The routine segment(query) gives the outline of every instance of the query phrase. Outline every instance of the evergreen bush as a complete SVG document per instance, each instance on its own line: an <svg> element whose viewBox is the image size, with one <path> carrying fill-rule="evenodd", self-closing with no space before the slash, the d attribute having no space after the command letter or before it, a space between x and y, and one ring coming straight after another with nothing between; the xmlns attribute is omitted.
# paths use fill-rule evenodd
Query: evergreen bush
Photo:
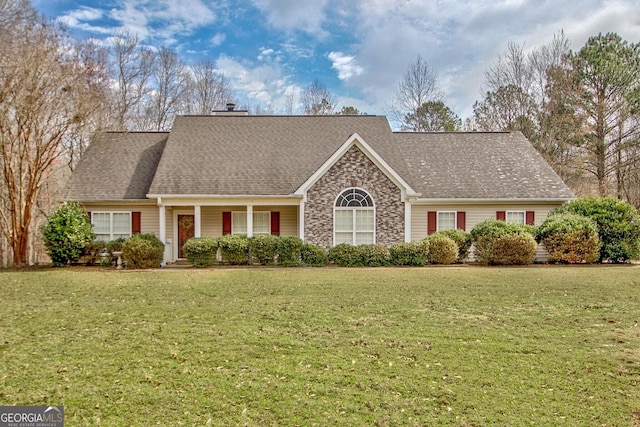
<svg viewBox="0 0 640 427"><path fill-rule="evenodd" d="M363 266L361 257L359 251L356 246L353 246L347 243L343 243L333 247L329 249L328 254L328 260L336 265L343 267L350 267Z"/></svg>
<svg viewBox="0 0 640 427"><path fill-rule="evenodd" d="M438 235L443 235L450 238L457 244L458 248L458 256L455 262L462 263L468 258L472 242L470 234L463 230L457 229L453 229L436 232L429 237L432 237Z"/></svg>
<svg viewBox="0 0 640 427"><path fill-rule="evenodd" d="M298 265L301 261L301 250L303 246L303 241L296 236L283 236L279 238L278 245L278 263L284 265Z"/></svg>
<svg viewBox="0 0 640 427"><path fill-rule="evenodd" d="M565 263L595 262L599 259L601 243L598 234L597 224L591 219L581 215L566 212L549 215L537 230L536 240L542 243L549 254L549 261Z"/></svg>
<svg viewBox="0 0 640 427"><path fill-rule="evenodd" d="M535 239L535 227L524 225L507 223L503 221L493 220L487 220L478 224L470 233L475 251L474 252L476 260L480 263L491 265L520 265L532 263L535 259L537 249L537 245Z"/></svg>
<svg viewBox="0 0 640 427"><path fill-rule="evenodd" d="M425 266L428 254L428 240L422 241L396 243L392 244L389 250L390 254L390 260L391 264L399 266Z"/></svg>
<svg viewBox="0 0 640 427"><path fill-rule="evenodd" d="M247 235L234 235L228 234L218 238L218 242L222 257L223 262L226 262L233 265L243 265L248 264L249 246Z"/></svg>
<svg viewBox="0 0 640 427"><path fill-rule="evenodd" d="M278 252L279 237L268 234L258 234L248 239L248 246L250 255L252 262L262 265L271 265L275 263L276 256Z"/></svg>
<svg viewBox="0 0 640 427"><path fill-rule="evenodd" d="M601 244L598 262L624 263L637 258L640 254L640 213L631 205L615 198L590 196L576 199L555 210L552 214L566 212L585 216L594 220L598 227L598 233Z"/></svg>
<svg viewBox="0 0 640 427"><path fill-rule="evenodd" d="M200 237L198 238L191 238L184 244L182 249L187 261L193 264L194 266L199 268L211 266L216 264L216 259L218 247L218 241L216 238L206 237Z"/></svg>
<svg viewBox="0 0 640 427"><path fill-rule="evenodd" d="M124 242L122 249L122 258L125 263L127 268L140 269L160 267L163 259L164 251L164 244L152 234L135 234Z"/></svg>
<svg viewBox="0 0 640 427"><path fill-rule="evenodd" d="M313 266L326 266L328 259L328 255L326 250L317 246L310 244L303 244L300 251L300 257L301 261L304 265Z"/></svg>
<svg viewBox="0 0 640 427"><path fill-rule="evenodd" d="M72 261L78 260L84 248L92 242L95 237L89 218L78 203L71 202L58 207L50 214L41 230L45 246L52 261L55 266L63 266Z"/></svg>
<svg viewBox="0 0 640 427"><path fill-rule="evenodd" d="M368 244L356 246L360 259L359 264L369 267L375 267L386 266L390 264L390 254L389 249L382 245Z"/></svg>
<svg viewBox="0 0 640 427"><path fill-rule="evenodd" d="M459 249L455 241L451 238L443 234L433 234L428 238L429 246L427 260L433 264L451 264L455 262L458 257Z"/></svg>

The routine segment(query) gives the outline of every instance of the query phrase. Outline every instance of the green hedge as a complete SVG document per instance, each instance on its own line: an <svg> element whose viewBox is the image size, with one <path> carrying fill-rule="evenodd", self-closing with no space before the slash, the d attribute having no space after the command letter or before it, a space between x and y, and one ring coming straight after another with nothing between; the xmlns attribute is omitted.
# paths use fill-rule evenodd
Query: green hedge
<svg viewBox="0 0 640 427"><path fill-rule="evenodd" d="M187 261L192 263L196 267L200 268L215 265L217 261L218 239L209 237L201 237L197 238L191 238L184 244L182 249Z"/></svg>
<svg viewBox="0 0 640 427"><path fill-rule="evenodd" d="M249 258L249 242L246 235L225 235L218 238L219 249L220 247L223 262L225 262L234 265L243 265L248 264Z"/></svg>
<svg viewBox="0 0 640 427"><path fill-rule="evenodd" d="M78 203L71 202L63 205L55 209L41 228L41 232L43 236L44 243L50 257L56 266L63 266L72 261L78 260L82 253L83 249L93 241L94 237L92 226L88 217Z"/></svg>
<svg viewBox="0 0 640 427"><path fill-rule="evenodd" d="M249 252L252 262L262 265L270 265L274 264L278 253L279 238L276 236L268 234L258 234L248 239L248 244Z"/></svg>
<svg viewBox="0 0 640 427"><path fill-rule="evenodd" d="M598 227L594 220L581 215L565 212L550 215L537 229L536 240L542 243L549 254L549 262L572 263L579 263L583 262L590 263L598 261L600 254L601 243L598 234Z"/></svg>
<svg viewBox="0 0 640 427"><path fill-rule="evenodd" d="M329 249L328 254L328 260L336 265L343 267L352 267L363 266L361 258L357 247L346 243L342 243L333 247Z"/></svg>
<svg viewBox="0 0 640 427"><path fill-rule="evenodd" d="M535 228L531 226L507 223L503 221L493 220L487 220L478 224L470 233L475 251L475 258L480 263L490 265L520 265L529 264L534 262L537 248L537 244L534 237L535 233Z"/></svg>
<svg viewBox="0 0 640 427"><path fill-rule="evenodd" d="M555 210L552 214L567 212L585 216L595 221L598 227L599 238L602 244L599 254L599 262L625 263L640 256L640 215L634 207L620 200L613 198L592 196L579 198Z"/></svg>
<svg viewBox="0 0 640 427"><path fill-rule="evenodd" d="M457 260L459 252L458 246L454 240L443 234L434 234L427 239L429 243L428 255L427 259L432 264L452 264Z"/></svg>
<svg viewBox="0 0 640 427"><path fill-rule="evenodd" d="M448 237L454 241L458 247L458 255L455 262L462 263L468 258L470 250L472 244L472 240L470 234L463 230L457 229L451 229L437 232L428 237L432 237L442 235Z"/></svg>
<svg viewBox="0 0 640 427"><path fill-rule="evenodd" d="M125 241L122 248L122 257L127 268L155 268L160 267L163 259L164 249L164 244L152 234L135 234Z"/></svg>
<svg viewBox="0 0 640 427"><path fill-rule="evenodd" d="M277 248L278 254L277 258L280 265L297 265L301 263L301 252L303 245L303 241L296 236L283 236L279 238Z"/></svg>
<svg viewBox="0 0 640 427"><path fill-rule="evenodd" d="M423 266L426 264L428 252L428 240L423 241L395 243L391 245L389 250L390 254L390 263L397 266Z"/></svg>
<svg viewBox="0 0 640 427"><path fill-rule="evenodd" d="M326 250L317 246L310 244L303 244L300 251L300 257L301 261L304 265L320 267L318 266L326 266L328 262L328 255Z"/></svg>

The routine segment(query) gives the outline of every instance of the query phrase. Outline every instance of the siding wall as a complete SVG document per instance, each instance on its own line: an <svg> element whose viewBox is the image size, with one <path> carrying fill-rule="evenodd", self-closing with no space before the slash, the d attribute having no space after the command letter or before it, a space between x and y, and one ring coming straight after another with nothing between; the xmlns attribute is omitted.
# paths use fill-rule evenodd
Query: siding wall
<svg viewBox="0 0 640 427"><path fill-rule="evenodd" d="M418 241L427 237L427 216L428 211L466 211L466 231L469 232L479 223L488 219L496 219L496 211L535 211L535 226L542 224L550 212L563 203L554 203L552 204L525 204L465 205L446 204L438 205L416 205L412 206L412 232L411 241ZM548 254L541 245L539 246L536 258L539 261L546 261Z"/></svg>
<svg viewBox="0 0 640 427"><path fill-rule="evenodd" d="M376 211L376 243L388 246L395 242L404 242L404 204L401 200L401 191L358 147L353 146L308 190L305 208L305 241L327 249L333 246L333 211L336 198L347 188L358 187L368 192L372 197Z"/></svg>
<svg viewBox="0 0 640 427"><path fill-rule="evenodd" d="M141 212L141 233L149 233L159 236L159 210L156 205L144 204L118 205L110 205L94 203L84 203L84 207L86 211L124 212Z"/></svg>

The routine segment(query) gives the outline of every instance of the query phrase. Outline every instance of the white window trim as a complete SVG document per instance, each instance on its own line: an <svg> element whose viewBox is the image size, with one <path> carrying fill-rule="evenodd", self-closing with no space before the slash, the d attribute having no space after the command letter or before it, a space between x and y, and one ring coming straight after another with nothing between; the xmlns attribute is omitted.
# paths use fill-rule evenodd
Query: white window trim
<svg viewBox="0 0 640 427"><path fill-rule="evenodd" d="M513 224L520 224L525 225L527 221L526 212L525 210L512 210L510 211L505 211L505 222ZM509 215L511 214L522 214L522 222L517 222L509 221Z"/></svg>
<svg viewBox="0 0 640 427"><path fill-rule="evenodd" d="M369 192L359 187L350 187L342 190L335 199L333 203L333 246L336 246L337 242L336 235L336 211L352 211L353 219L352 224L353 224L351 244L355 246L357 239L357 233L373 233L373 244L376 244L377 240L377 226L376 228L377 213L375 201ZM368 195L373 205L369 207L337 207L336 205L340 197L344 192L354 188L363 191ZM373 229L368 231L357 231L356 222L356 211L373 211ZM346 231L342 231L339 233L346 233Z"/></svg>
<svg viewBox="0 0 640 427"><path fill-rule="evenodd" d="M129 214L128 229L128 233L117 233L120 234L127 234L130 238L132 234L132 223L131 225L132 217L132 211L91 211L91 221L92 227L94 226L95 214L109 214L109 229L110 227L109 236L109 241L115 240L114 233L113 214ZM107 234L105 233L97 233L100 234Z"/></svg>
<svg viewBox="0 0 640 427"><path fill-rule="evenodd" d="M254 223L252 235L260 234L267 235L272 233L271 224L271 211L261 211L263 210L258 211L254 210L253 213L254 217L253 225ZM255 232L255 214L263 214L268 215L268 232ZM234 223L234 214L244 214L246 220L247 211L232 211L231 216L231 235L247 235L249 230L248 229L248 223L247 226L247 231L243 233L240 233L236 231Z"/></svg>
<svg viewBox="0 0 640 427"><path fill-rule="evenodd" d="M453 230L458 228L458 211L437 211L436 214L436 232L442 231L440 225L440 214L446 214L453 213L454 217L454 226Z"/></svg>

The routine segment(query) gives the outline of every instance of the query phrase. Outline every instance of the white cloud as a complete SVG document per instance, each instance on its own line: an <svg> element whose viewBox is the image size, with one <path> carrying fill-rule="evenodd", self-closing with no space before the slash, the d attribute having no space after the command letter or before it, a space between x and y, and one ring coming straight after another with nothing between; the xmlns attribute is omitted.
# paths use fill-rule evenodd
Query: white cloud
<svg viewBox="0 0 640 427"><path fill-rule="evenodd" d="M272 63L256 66L252 63L244 63L223 54L216 62L216 66L231 83L241 102L254 106L258 104L264 107L269 107L280 112L284 112L287 93L296 94L300 92L300 88L290 81L290 76L284 74L281 66L277 63Z"/></svg>
<svg viewBox="0 0 640 427"><path fill-rule="evenodd" d="M363 74L364 70L361 66L357 65L356 61L354 56L347 55L341 52L329 52L328 57L332 62L332 68L336 70L338 74L339 79L344 80L349 80L351 77L356 76Z"/></svg>
<svg viewBox="0 0 640 427"><path fill-rule="evenodd" d="M326 9L330 0L314 0L310 1L290 0L254 0L256 6L265 14L269 24L276 28L288 31L302 31L313 35L318 38L325 38L329 33L322 28L326 18Z"/></svg>
<svg viewBox="0 0 640 427"><path fill-rule="evenodd" d="M214 47L221 46L225 40L226 39L226 35L222 33L216 33L211 39L211 43Z"/></svg>

